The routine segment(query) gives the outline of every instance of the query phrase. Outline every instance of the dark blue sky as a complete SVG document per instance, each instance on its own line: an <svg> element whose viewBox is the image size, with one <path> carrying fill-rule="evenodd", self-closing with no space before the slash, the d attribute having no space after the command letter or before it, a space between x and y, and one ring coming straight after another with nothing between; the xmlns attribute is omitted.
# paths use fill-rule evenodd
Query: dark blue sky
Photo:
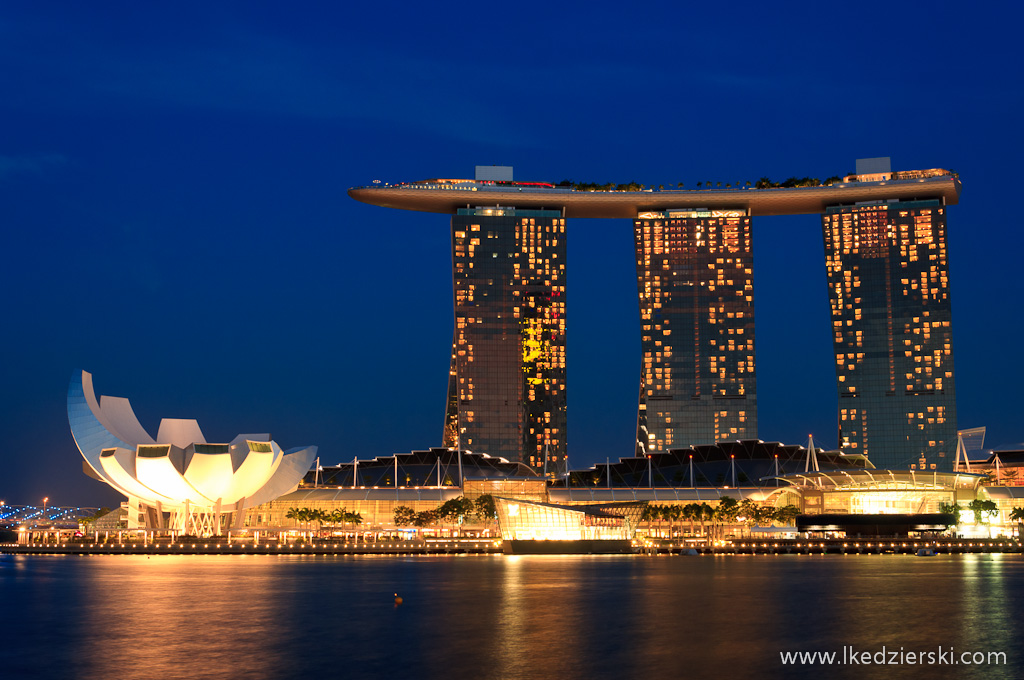
<svg viewBox="0 0 1024 680"><path fill-rule="evenodd" d="M0 217L4 236L1 422L4 439L0 498L10 503L111 504L119 496L83 476L65 416L66 383L76 366L94 372L98 392L130 398L144 426L155 432L160 417L195 417L210 440L228 440L239 432L268 431L285 447L318 443L324 463L435 446L440 439L452 328L448 217L365 206L346 197L346 188L371 182L471 176L474 164L508 164L522 180L666 183L727 182L852 173L856 157L891 156L894 169L951 168L964 180L961 203L948 211L959 426L987 425L992 446L1024 440L1019 385L1023 385L1019 181L1022 154L1019 8L1002 3L825 3L786 12L779 3L643 3L607 9L600 4L447 3L305 4L178 3L159 9L143 3L6 3L0 10ZM820 222L814 215L754 220L760 438L802 444L810 431L825 446L836 445L836 397ZM631 224L628 220L575 220L569 225L569 454L573 468L632 454L640 354Z"/></svg>

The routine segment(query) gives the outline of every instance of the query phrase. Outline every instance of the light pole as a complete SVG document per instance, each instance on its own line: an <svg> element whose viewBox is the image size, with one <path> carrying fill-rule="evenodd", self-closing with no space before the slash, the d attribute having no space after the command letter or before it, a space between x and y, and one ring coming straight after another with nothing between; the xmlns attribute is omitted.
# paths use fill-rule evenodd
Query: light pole
<svg viewBox="0 0 1024 680"><path fill-rule="evenodd" d="M46 505L48 501L48 497L44 497L43 500L43 508L42 519L45 524L46 518L46 514L45 516L46 509ZM44 544L46 541L46 536L44 533Z"/></svg>

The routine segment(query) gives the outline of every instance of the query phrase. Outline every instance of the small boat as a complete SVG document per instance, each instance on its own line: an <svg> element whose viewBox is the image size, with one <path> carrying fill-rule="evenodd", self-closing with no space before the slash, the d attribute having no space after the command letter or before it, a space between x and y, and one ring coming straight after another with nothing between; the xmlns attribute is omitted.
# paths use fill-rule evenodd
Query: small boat
<svg viewBox="0 0 1024 680"><path fill-rule="evenodd" d="M920 548L915 555L920 556L934 556L937 554L933 548Z"/></svg>

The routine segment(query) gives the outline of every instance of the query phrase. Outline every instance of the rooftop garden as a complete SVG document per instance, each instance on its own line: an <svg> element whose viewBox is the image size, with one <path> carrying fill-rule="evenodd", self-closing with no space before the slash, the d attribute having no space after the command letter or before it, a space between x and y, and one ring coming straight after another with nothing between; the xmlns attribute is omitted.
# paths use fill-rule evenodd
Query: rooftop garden
<svg viewBox="0 0 1024 680"><path fill-rule="evenodd" d="M810 187L827 186L845 181L839 176L832 176L823 181L817 178L807 177L791 177L781 182L776 182L768 177L762 177L754 183L747 181L728 182L698 181L695 185L696 190L726 190ZM578 191L604 191L687 190L685 183L651 185L650 187L634 181L627 183L611 183L579 182L569 179L565 179L555 185L561 188L569 188Z"/></svg>

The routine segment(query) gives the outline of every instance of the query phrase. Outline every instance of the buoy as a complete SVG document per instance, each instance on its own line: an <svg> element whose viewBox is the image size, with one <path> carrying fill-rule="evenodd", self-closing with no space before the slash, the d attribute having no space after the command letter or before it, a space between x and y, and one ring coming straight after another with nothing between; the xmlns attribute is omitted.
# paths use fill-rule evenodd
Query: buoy
<svg viewBox="0 0 1024 680"><path fill-rule="evenodd" d="M403 598L401 597L396 593L394 595L395 599L395 601L394 599L396 605L401 605L403 602Z"/></svg>

